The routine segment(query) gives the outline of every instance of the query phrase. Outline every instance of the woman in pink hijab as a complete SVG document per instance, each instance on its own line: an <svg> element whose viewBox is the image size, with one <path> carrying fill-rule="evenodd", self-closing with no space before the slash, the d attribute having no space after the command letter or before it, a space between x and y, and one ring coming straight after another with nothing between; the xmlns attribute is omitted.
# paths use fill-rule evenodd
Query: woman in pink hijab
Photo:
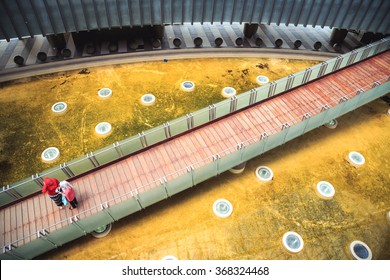
<svg viewBox="0 0 390 280"><path fill-rule="evenodd" d="M57 179L53 178L44 178L44 184L42 189L42 193L47 193L49 196L55 203L60 209L63 209L62 195L56 192L56 190L59 186L59 182Z"/></svg>

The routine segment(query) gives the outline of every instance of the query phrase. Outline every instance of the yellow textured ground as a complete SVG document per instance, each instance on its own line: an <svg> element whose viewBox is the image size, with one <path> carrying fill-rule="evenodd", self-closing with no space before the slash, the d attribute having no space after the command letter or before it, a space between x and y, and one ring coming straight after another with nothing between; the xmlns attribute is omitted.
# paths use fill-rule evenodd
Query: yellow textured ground
<svg viewBox="0 0 390 280"><path fill-rule="evenodd" d="M52 74L31 78L22 82L12 82L0 84L0 164L0 185L6 185L28 177L50 167L70 160L146 130L183 115L200 109L224 99L221 94L222 87L232 86L240 93L258 86L255 81L257 75L265 75L274 80L316 64L316 61L254 58L235 58L209 59L171 59L167 62L161 61L107 66L69 72ZM41 153L47 148L52 146L58 147L61 155L57 162L51 165L41 162ZM112 134L106 138L95 136L94 129L99 122L110 122L113 128ZM52 105L60 101L66 102L69 110L61 117L51 112ZM157 100L153 107L141 106L140 98L147 93L155 94ZM113 96L107 100L98 99L97 91L104 87L112 88ZM179 85L186 80L194 81L196 87L195 91L188 93L181 90Z"/></svg>
<svg viewBox="0 0 390 280"><path fill-rule="evenodd" d="M348 246L354 240L360 240L368 244L372 251L374 259L390 259L390 225L386 220L386 214L390 209L390 116L386 115L389 105L379 99L338 119L340 125L334 130L321 127L309 133L248 162L244 173L237 175L227 172L164 201L132 215L114 224L111 233L103 239L95 239L89 235L40 257L42 259L160 259L167 255L173 255L181 259L349 259ZM294 255L286 252L281 243L282 236L287 231L295 231L302 236L305 246L301 252ZM213 202L219 198L229 199L234 208L232 215L225 219L215 216L212 210ZM328 201L320 199L315 192L315 184L322 179L331 182L337 191L334 198ZM255 176L255 168L261 165L267 165L274 171L274 180L270 183L261 183ZM362 153L367 161L361 168L352 167L346 160L347 154L353 150Z"/></svg>

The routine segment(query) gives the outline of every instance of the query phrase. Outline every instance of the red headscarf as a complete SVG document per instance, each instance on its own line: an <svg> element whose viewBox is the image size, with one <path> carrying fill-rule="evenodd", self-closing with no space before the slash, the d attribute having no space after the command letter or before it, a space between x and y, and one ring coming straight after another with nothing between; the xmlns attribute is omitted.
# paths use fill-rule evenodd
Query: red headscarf
<svg viewBox="0 0 390 280"><path fill-rule="evenodd" d="M42 193L48 192L48 195L52 196L57 194L56 192L56 188L59 187L59 182L57 179L53 178L44 178L44 184L42 189Z"/></svg>

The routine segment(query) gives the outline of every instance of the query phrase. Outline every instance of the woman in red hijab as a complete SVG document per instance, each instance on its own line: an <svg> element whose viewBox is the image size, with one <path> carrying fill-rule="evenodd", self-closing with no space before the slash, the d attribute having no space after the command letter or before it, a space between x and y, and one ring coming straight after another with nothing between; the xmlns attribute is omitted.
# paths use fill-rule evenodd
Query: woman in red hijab
<svg viewBox="0 0 390 280"><path fill-rule="evenodd" d="M63 209L62 195L56 192L56 190L59 186L59 182L57 179L53 178L44 178L44 184L42 189L42 193L48 192L47 193L49 196L55 203L60 209Z"/></svg>

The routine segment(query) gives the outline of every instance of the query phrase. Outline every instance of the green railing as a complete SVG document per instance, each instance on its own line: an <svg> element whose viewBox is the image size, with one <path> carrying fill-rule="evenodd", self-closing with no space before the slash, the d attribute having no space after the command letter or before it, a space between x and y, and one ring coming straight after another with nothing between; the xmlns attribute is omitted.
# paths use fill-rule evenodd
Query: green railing
<svg viewBox="0 0 390 280"><path fill-rule="evenodd" d="M0 208L6 205L19 200L26 196L39 192L42 186L44 177L54 177L60 180L70 179L75 176L80 175L100 166L129 155L144 148L160 142L221 117L296 87L340 69L365 59L376 54L389 49L390 45L390 39L386 38L379 41L348 53L339 56L281 79L272 82L266 85L252 89L239 95L186 115L146 131L144 131L135 136L113 143L112 145L87 154L83 156L33 175L29 178L24 179L11 185L4 186L0 193Z"/></svg>
<svg viewBox="0 0 390 280"><path fill-rule="evenodd" d="M390 88L389 76L341 97L320 105L315 110L309 111L302 115L300 109L294 109L294 114L300 117L292 119L280 126L273 128L224 150L182 168L173 173L163 176L133 190L81 212L76 215L39 230L35 233L16 240L2 248L3 252L0 259L30 259L89 233L100 227L111 223L169 197L219 174L268 151L334 119L359 107L389 92Z"/></svg>

